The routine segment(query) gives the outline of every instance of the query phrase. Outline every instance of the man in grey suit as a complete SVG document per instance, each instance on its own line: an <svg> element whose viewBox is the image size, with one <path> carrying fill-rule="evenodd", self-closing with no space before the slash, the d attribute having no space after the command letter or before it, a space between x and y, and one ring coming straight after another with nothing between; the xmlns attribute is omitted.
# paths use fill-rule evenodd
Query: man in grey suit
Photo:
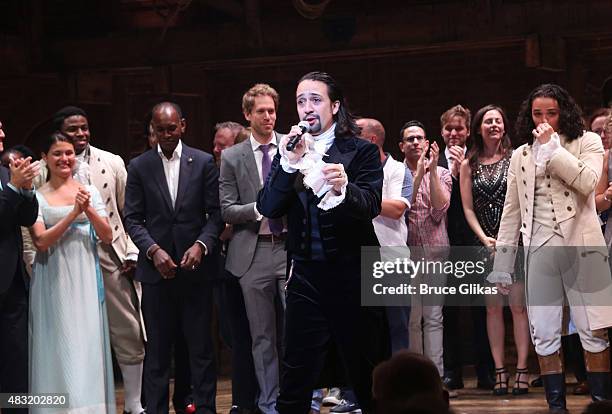
<svg viewBox="0 0 612 414"><path fill-rule="evenodd" d="M243 95L242 107L245 118L250 122L252 133L248 140L226 149L221 153L220 194L222 218L225 222L233 225L233 237L230 241L226 261L226 269L239 279L244 298L252 339L252 351L256 375L260 390L258 401L259 408L264 414L276 413L275 405L279 387L279 364L277 345L277 323L282 311L276 305L284 300L283 289L286 267L286 252L284 247L286 228L282 219L268 220L259 213L255 206L258 192L262 187L270 170L271 160L277 152L277 147L281 137L274 132L279 94L267 84L256 84Z"/></svg>

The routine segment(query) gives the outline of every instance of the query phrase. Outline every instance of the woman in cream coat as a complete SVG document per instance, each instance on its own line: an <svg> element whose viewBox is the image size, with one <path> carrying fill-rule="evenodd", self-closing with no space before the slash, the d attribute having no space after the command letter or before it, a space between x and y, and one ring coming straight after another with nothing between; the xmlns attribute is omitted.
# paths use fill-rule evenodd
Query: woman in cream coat
<svg viewBox="0 0 612 414"><path fill-rule="evenodd" d="M609 359L609 346L606 327L612 326L612 282L608 265L608 253L601 231L595 207L594 191L601 173L604 152L601 140L596 134L584 131L580 110L568 93L558 85L544 84L533 90L521 108L516 125L517 137L525 139L532 137L532 143L521 146L513 153L507 177L508 187L497 241L494 268L488 279L497 283L502 292L507 291L511 280L519 235L525 247L526 290L531 336L537 352L548 404L552 412L565 412L565 385L563 363L560 355L561 339L565 319L563 310L569 305L571 318L579 334L584 350L590 388L593 400L608 399L610 386Z"/></svg>

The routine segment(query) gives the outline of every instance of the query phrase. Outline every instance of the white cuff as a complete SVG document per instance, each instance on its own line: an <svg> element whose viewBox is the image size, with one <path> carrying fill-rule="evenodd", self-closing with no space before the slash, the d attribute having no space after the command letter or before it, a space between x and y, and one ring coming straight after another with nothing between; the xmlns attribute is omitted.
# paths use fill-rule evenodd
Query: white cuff
<svg viewBox="0 0 612 414"><path fill-rule="evenodd" d="M290 174L297 172L299 170L296 168L292 167L291 162L283 155L280 160L281 167L282 167L284 171Z"/></svg>
<svg viewBox="0 0 612 414"><path fill-rule="evenodd" d="M199 240L196 240L196 243L199 243L202 247L203 245L203 255L206 256L208 255L208 249L205 243Z"/></svg>
<svg viewBox="0 0 612 414"><path fill-rule="evenodd" d="M491 283L501 283L506 285L510 285L513 283L511 274L504 272L497 271L493 271L487 276L486 280Z"/></svg>
<svg viewBox="0 0 612 414"><path fill-rule="evenodd" d="M135 253L130 253L126 255L125 261L131 261L136 262L138 258L138 255Z"/></svg>
<svg viewBox="0 0 612 414"><path fill-rule="evenodd" d="M261 221L263 219L263 215L257 210L256 203L253 204L255 215L256 213L256 221Z"/></svg>
<svg viewBox="0 0 612 414"><path fill-rule="evenodd" d="M348 184L347 180L342 187L339 195L334 194L333 190L328 191L322 199L318 205L318 208L325 210L329 210L336 207L344 201L346 194L346 188Z"/></svg>
<svg viewBox="0 0 612 414"><path fill-rule="evenodd" d="M541 144L537 139L533 145L533 150L534 158L536 166L541 167L545 166L546 162L550 160L554 156L556 151L561 148L560 140L559 136L556 132L551 135L550 140L545 144Z"/></svg>

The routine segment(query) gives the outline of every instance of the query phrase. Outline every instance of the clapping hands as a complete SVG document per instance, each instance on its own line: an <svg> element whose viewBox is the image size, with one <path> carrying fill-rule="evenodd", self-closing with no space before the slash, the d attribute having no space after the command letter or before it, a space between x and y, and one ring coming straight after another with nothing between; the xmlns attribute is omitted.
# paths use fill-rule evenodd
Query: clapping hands
<svg viewBox="0 0 612 414"><path fill-rule="evenodd" d="M454 145L449 148L450 156L451 160L453 160L451 167L451 175L456 179L460 176L460 167L465 157L464 148L458 145Z"/></svg>
<svg viewBox="0 0 612 414"><path fill-rule="evenodd" d="M16 159L12 157L9 160L9 165L11 172L11 183L15 188L28 190L32 189L32 182L35 177L38 176L40 167L39 161L31 162L32 158L28 157L24 159Z"/></svg>
<svg viewBox="0 0 612 414"><path fill-rule="evenodd" d="M439 148L438 144L434 141L431 145L428 140L424 140L421 145L422 152L417 162L416 174L423 176L425 173L431 166L436 167L439 159ZM426 156L429 150L429 158Z"/></svg>
<svg viewBox="0 0 612 414"><path fill-rule="evenodd" d="M83 187L79 187L78 191L75 197L74 211L78 214L85 212L90 206L91 200L91 196L89 192Z"/></svg>

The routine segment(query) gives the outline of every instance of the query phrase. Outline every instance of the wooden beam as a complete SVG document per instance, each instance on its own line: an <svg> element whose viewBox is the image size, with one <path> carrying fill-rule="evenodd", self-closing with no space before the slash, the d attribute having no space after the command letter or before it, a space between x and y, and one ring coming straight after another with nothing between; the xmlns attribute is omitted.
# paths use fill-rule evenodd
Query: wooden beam
<svg viewBox="0 0 612 414"><path fill-rule="evenodd" d="M222 12L227 14L241 21L245 15L245 9L239 1L235 0L203 0L203 3L208 6Z"/></svg>

